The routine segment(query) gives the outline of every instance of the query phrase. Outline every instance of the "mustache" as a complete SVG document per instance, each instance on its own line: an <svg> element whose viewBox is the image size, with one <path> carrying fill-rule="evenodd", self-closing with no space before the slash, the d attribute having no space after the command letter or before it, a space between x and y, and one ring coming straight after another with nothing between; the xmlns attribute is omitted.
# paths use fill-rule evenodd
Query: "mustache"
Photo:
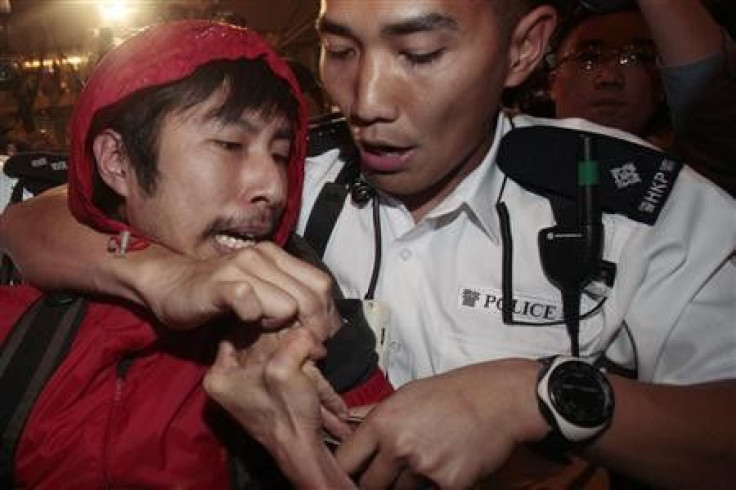
<svg viewBox="0 0 736 490"><path fill-rule="evenodd" d="M202 232L202 238L208 237L218 234L225 234L238 237L246 237L258 240L266 240L272 238L280 222L281 212L276 212L270 209L251 212L247 212L232 216L223 217L219 217L213 220L207 228Z"/></svg>

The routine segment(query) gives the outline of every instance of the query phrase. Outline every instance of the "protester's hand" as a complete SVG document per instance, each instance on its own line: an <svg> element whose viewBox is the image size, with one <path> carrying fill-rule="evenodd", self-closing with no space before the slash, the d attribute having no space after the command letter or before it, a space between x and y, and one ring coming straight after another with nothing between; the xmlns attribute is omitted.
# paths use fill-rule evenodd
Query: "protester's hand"
<svg viewBox="0 0 736 490"><path fill-rule="evenodd" d="M183 329L196 327L224 313L232 312L245 322L257 322L263 328L280 328L295 322L308 328L323 342L338 329L341 321L332 301L331 280L326 273L294 257L273 243L263 242L229 255L206 260L193 259L161 250L153 260L148 256L145 271L135 278L135 287L144 303L149 306L158 319L170 328Z"/></svg>
<svg viewBox="0 0 736 490"><path fill-rule="evenodd" d="M502 466L519 443L541 439L550 429L538 411L535 393L538 365L531 360L504 360L468 366L440 375L409 383L375 407L363 422L335 453L339 463L364 489L413 488L420 477L430 481L439 488L466 488Z"/></svg>
<svg viewBox="0 0 736 490"><path fill-rule="evenodd" d="M342 439L351 432L344 420L347 416L347 408L310 360L320 358L324 353L324 347L307 329L296 327L283 331L262 335L250 348L238 351L230 341L222 341L215 363L204 378L204 386L207 393L228 411L250 434L270 451L283 471L292 481L308 486L338 488L351 488L352 484L345 473L340 470L322 442L322 428Z"/></svg>
<svg viewBox="0 0 736 490"><path fill-rule="evenodd" d="M239 350L228 340L221 343L215 363L205 377L204 386L209 395L224 407L254 437L268 447L281 443L274 437L285 437L288 432L298 432L292 437L302 437L311 433L317 434L321 428L323 410L343 419L347 413L347 409L309 359L323 356L324 349L306 330L298 328L262 335L250 348ZM329 408L320 407L320 397L324 398Z"/></svg>

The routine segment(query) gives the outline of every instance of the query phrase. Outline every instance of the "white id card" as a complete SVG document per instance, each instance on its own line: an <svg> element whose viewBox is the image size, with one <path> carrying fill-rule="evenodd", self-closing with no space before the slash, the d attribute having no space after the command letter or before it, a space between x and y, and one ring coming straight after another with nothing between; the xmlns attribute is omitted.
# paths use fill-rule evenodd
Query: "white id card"
<svg viewBox="0 0 736 490"><path fill-rule="evenodd" d="M390 312L387 306L376 300L363 300L363 313L376 338L376 352L378 356L378 363L380 368L385 372L386 368L386 355L387 349L390 343Z"/></svg>

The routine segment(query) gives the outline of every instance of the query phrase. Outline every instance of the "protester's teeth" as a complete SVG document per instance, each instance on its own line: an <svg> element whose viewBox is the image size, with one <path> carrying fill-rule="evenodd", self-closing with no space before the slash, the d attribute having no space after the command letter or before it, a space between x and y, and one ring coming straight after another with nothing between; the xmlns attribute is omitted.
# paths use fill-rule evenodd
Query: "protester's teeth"
<svg viewBox="0 0 736 490"><path fill-rule="evenodd" d="M240 249L254 245L255 241L251 239L246 239L238 238L228 235L220 234L215 235L215 240L221 245L228 248L235 249Z"/></svg>

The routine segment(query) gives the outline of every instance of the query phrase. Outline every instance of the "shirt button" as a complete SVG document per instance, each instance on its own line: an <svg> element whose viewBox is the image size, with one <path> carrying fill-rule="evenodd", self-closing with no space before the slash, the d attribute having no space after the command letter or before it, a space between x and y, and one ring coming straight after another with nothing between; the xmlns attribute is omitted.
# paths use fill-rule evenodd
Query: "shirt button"
<svg viewBox="0 0 736 490"><path fill-rule="evenodd" d="M411 250L404 248L400 253L400 257L405 261L407 261L411 258L412 254Z"/></svg>

